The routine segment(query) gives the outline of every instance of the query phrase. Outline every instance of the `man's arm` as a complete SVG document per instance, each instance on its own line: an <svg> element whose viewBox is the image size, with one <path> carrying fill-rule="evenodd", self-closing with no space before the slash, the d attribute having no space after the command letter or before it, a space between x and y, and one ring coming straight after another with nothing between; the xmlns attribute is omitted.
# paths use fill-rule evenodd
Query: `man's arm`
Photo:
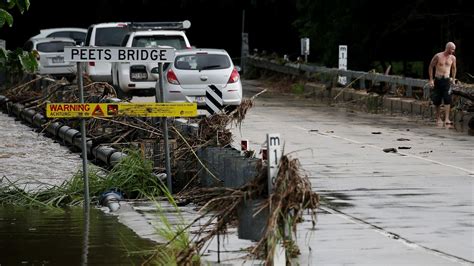
<svg viewBox="0 0 474 266"><path fill-rule="evenodd" d="M456 62L456 58L457 57L453 56L453 62L451 68L452 78L453 84L455 84L457 69Z"/></svg>
<svg viewBox="0 0 474 266"><path fill-rule="evenodd" d="M429 77L429 84L432 86L434 86L433 75L433 69L436 65L438 60L438 54L436 54L432 59L430 63L428 71Z"/></svg>

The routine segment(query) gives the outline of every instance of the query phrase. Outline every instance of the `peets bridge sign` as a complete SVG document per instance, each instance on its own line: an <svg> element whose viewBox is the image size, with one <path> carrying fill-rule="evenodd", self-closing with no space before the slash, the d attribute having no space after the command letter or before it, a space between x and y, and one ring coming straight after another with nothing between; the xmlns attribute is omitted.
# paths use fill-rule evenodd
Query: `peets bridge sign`
<svg viewBox="0 0 474 266"><path fill-rule="evenodd" d="M175 55L175 48L161 48L157 47L155 48L113 47L64 47L64 61L81 62L89 62L93 61L98 62L126 62L130 63L139 62L153 62L157 63L162 62L173 62Z"/></svg>

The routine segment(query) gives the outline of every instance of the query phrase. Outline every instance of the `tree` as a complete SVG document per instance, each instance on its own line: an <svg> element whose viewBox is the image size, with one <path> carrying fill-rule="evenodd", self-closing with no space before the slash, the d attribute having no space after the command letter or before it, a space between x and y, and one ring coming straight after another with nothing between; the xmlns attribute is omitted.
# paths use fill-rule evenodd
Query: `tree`
<svg viewBox="0 0 474 266"><path fill-rule="evenodd" d="M0 28L7 24L11 27L13 24L13 16L6 10L10 10L16 7L17 7L22 15L24 11L28 10L30 5L30 1L28 0L3 0L0 4Z"/></svg>
<svg viewBox="0 0 474 266"><path fill-rule="evenodd" d="M38 63L36 60L36 56L31 52L26 52L19 48L14 51L11 51L0 48L0 71L5 71L7 75L7 80L11 83L17 82L22 77L24 73L34 73L38 68ZM30 4L29 0L3 0L0 4L0 28L7 24L11 27L13 24L13 16L6 10L10 10L17 7L22 15L24 11L29 9Z"/></svg>

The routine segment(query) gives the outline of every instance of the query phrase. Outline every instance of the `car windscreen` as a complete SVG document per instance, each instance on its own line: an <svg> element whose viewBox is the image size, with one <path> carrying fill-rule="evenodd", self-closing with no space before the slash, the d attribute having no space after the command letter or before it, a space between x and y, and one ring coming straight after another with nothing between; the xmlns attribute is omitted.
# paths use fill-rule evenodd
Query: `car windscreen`
<svg viewBox="0 0 474 266"><path fill-rule="evenodd" d="M75 46L75 43L73 42L65 42L56 41L52 42L38 43L36 49L37 50L40 52L50 53L59 52L64 52L64 47L67 46Z"/></svg>
<svg viewBox="0 0 474 266"><path fill-rule="evenodd" d="M132 47L148 47L167 46L172 47L178 49L182 49L186 48L186 44L184 39L182 36L176 35L178 36L162 35L156 35L154 36L135 36L133 41L132 43Z"/></svg>
<svg viewBox="0 0 474 266"><path fill-rule="evenodd" d="M128 27L110 27L106 28L96 28L95 46L120 46L123 39L125 35L129 32Z"/></svg>
<svg viewBox="0 0 474 266"><path fill-rule="evenodd" d="M177 69L190 70L200 70L221 69L225 69L230 67L231 65L229 57L226 55L218 54L196 53L198 54L193 54L177 56L175 60L175 66Z"/></svg>

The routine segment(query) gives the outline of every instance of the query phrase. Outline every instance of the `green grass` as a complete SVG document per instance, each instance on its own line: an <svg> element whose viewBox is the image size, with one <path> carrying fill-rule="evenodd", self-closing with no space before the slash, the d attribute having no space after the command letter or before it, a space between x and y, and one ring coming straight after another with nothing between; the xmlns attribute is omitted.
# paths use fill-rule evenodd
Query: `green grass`
<svg viewBox="0 0 474 266"><path fill-rule="evenodd" d="M91 203L97 204L101 194L111 189L117 189L124 193L127 198L142 198L146 195L154 196L158 196L162 194L160 187L161 182L152 173L153 167L151 161L142 158L140 151L136 150L129 150L125 152L129 155L124 158L107 174L105 170L93 165L89 165L89 174L88 174ZM84 200L84 184L82 171L78 171L71 179L65 181L60 185L56 186L52 185L44 185L33 191L26 192L18 183L10 181L7 177L4 177L6 186L0 187L0 205L17 205L35 207L58 208L68 206L77 206L83 204Z"/></svg>
<svg viewBox="0 0 474 266"><path fill-rule="evenodd" d="M300 94L304 93L304 84L300 83L295 83L297 84L293 84L291 88L291 92L295 94Z"/></svg>
<svg viewBox="0 0 474 266"><path fill-rule="evenodd" d="M157 200L152 196L148 196L150 200L154 201L157 207L157 214L159 222L156 228L158 235L167 242L158 246L153 254L146 260L145 264L160 265L200 265L200 257L196 248L196 246L191 240L188 230L189 225L186 225L186 222L182 215L180 210L171 194L168 190L165 185L160 185L159 188L174 210L171 212L165 210L160 203L161 202ZM173 217L174 224L169 220Z"/></svg>

